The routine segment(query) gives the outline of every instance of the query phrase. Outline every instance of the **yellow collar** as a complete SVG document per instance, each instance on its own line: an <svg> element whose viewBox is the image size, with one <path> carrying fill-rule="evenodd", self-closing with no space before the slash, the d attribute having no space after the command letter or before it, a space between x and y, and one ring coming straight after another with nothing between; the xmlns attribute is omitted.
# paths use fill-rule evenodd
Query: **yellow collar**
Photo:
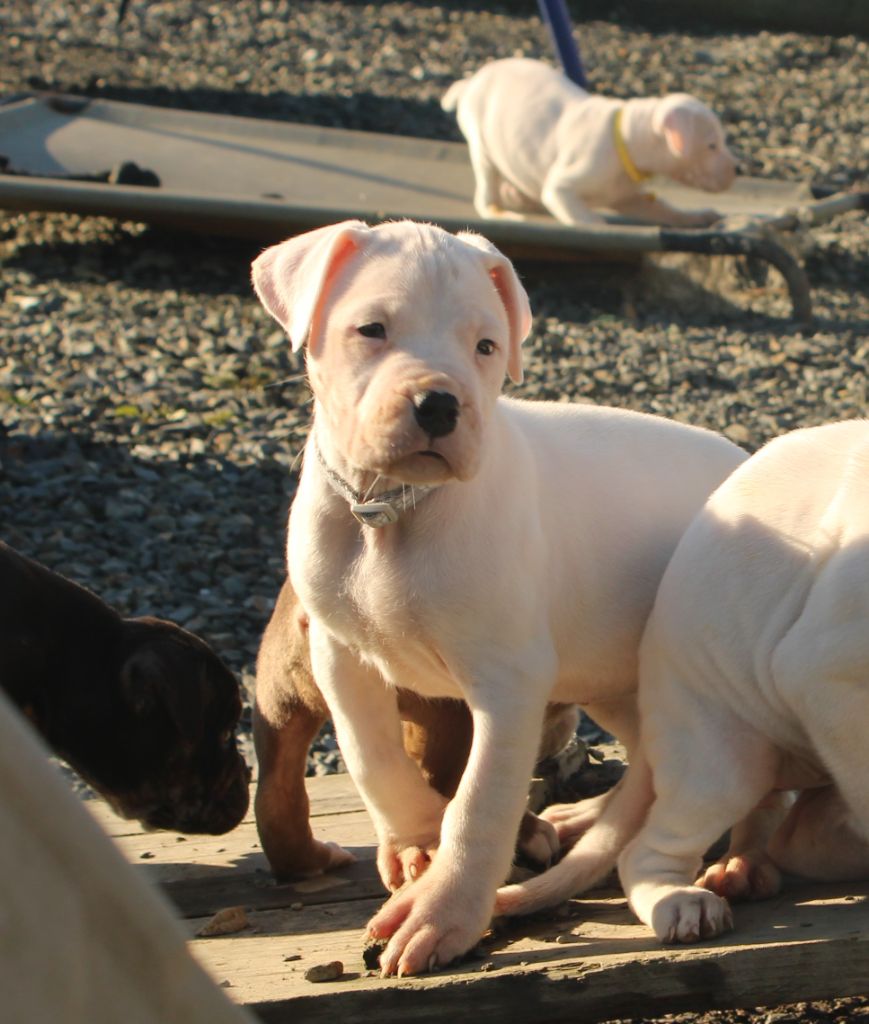
<svg viewBox="0 0 869 1024"><path fill-rule="evenodd" d="M621 126L623 107L618 107L613 122L613 139L618 157L625 172L632 181L639 184L651 178L652 174L640 171L630 156L622 133Z"/></svg>

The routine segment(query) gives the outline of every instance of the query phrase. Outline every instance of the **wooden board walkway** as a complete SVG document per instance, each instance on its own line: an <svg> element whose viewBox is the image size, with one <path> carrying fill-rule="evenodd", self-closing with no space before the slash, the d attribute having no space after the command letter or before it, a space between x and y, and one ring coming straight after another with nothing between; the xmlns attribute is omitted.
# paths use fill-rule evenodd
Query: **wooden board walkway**
<svg viewBox="0 0 869 1024"><path fill-rule="evenodd" d="M589 1021L698 1009L772 1005L869 993L869 885L795 886L771 901L736 908L736 931L724 938L695 947L660 947L631 915L620 892L600 889L545 916L513 923L484 942L484 955L452 969L414 979L381 979L362 965L363 927L385 896L375 871L373 830L349 776L308 779L316 835L353 849L359 861L349 868L292 885L273 884L251 816L226 837L195 837L166 832L145 833L133 823L118 820L101 802L88 805L134 866L169 895L189 929L194 954L230 996L269 1022L441 1023L454 1013L494 1020L504 1014L524 1022ZM215 911L238 904L247 907L250 927L234 935L207 939L193 937ZM338 981L314 984L303 978L309 966L337 959L346 969Z"/></svg>

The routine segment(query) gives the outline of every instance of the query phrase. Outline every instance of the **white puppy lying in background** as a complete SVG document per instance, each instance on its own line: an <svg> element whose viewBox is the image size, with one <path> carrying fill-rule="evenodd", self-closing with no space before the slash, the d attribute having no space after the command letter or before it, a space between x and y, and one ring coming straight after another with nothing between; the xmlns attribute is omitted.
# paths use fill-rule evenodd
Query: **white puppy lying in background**
<svg viewBox="0 0 869 1024"><path fill-rule="evenodd" d="M652 768L656 798L646 824L620 860L621 877L634 912L664 941L691 941L720 933L732 923L728 904L717 893L743 898L769 896L779 887L781 870L821 881L869 878L869 504L869 421L852 421L794 432L770 443L733 474L710 499L683 537L665 573L641 648L640 678L641 746ZM729 853L700 879L707 889L692 885L707 847L738 822ZM796 801L775 798L777 790L802 790Z"/></svg>
<svg viewBox="0 0 869 1024"><path fill-rule="evenodd" d="M490 62L470 78L453 83L442 100L443 109L457 111L458 124L467 141L476 184L473 204L483 218L514 211L544 208L557 219L572 226L600 222L603 218L596 211L602 207L635 219L671 226L707 226L720 218L714 210L680 211L649 194L642 184L648 176L659 174L710 192L722 192L733 183L736 166L718 117L695 97L682 93L623 101L587 93L560 72L537 60L513 58Z"/></svg>
<svg viewBox="0 0 869 1024"><path fill-rule="evenodd" d="M709 494L746 456L720 435L658 417L589 405L515 401L499 395L506 372L517 382L523 376L520 347L532 324L528 301L510 262L483 238L405 221L372 228L354 220L308 233L268 249L253 264L254 285L264 306L286 327L295 349L305 345L315 412L289 525L288 558L291 582L308 616L313 675L330 708L343 755L376 824L381 875L392 888L422 872L428 853L435 858L426 872L395 894L369 925L373 935L391 939L380 960L383 973L412 973L446 962L472 948L490 922L498 885L507 877L548 702L579 703L631 750L635 735L636 664L639 641L660 577L683 530ZM463 697L473 714L473 748L456 794L447 807L404 751L396 698L397 685L431 697ZM603 825L586 833L541 884L569 883L567 894L605 875L648 807L646 790L631 794L630 771L614 797L593 803ZM518 910L527 892L520 885L507 892L510 909Z"/></svg>

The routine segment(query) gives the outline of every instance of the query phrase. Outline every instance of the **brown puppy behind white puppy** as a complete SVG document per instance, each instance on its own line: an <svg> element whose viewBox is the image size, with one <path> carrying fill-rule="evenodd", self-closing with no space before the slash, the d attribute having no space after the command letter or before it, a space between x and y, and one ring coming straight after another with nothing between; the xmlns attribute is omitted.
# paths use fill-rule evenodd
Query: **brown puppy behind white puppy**
<svg viewBox="0 0 869 1024"><path fill-rule="evenodd" d="M558 71L541 62L521 57L490 62L468 79L453 83L441 102L445 110L456 110L459 126L467 141L476 182L474 204L479 215L489 217L543 208L565 224L580 225L601 222L600 208L647 222L675 226L707 226L720 218L714 210L682 211L649 194L642 182L657 174L712 193L726 190L734 180L736 163L727 146L720 121L712 111L693 96L679 92L662 97L621 100L589 94Z"/></svg>
<svg viewBox="0 0 869 1024"><path fill-rule="evenodd" d="M642 645L640 672L641 745L653 773L656 796L647 823L620 860L620 873L633 910L664 941L693 941L718 934L732 925L729 906L721 896L755 898L775 892L781 870L818 880L869 879L869 529L869 421L852 421L793 432L773 441L735 472L713 495L685 533L664 576ZM705 848L738 822L729 853L694 885ZM781 800L781 790L801 790L795 805Z"/></svg>
<svg viewBox="0 0 869 1024"><path fill-rule="evenodd" d="M336 844L319 841L312 832L305 781L308 747L330 712L313 678L308 647L308 621L289 583L285 580L261 642L258 656L253 728L259 770L255 802L256 820L263 850L278 881L315 875L353 861L353 855ZM467 706L460 700L426 699L405 688L396 691L405 751L417 763L428 784L449 800L457 789L471 746L471 719ZM553 827L527 811L519 831L518 847L523 857L546 866L560 847ZM539 752L540 760L558 754L576 731L578 710L570 705L549 705ZM387 886L393 888L424 870L429 857L424 850L402 850L392 863L383 865Z"/></svg>
<svg viewBox="0 0 869 1024"><path fill-rule="evenodd" d="M578 703L630 749L634 739L637 648L660 576L685 526L711 491L745 456L719 435L657 417L585 405L517 401L499 396L505 374L522 379L521 345L532 324L528 299L510 262L483 238L405 221L372 227L350 220L268 248L253 265L254 284L263 304L287 330L295 348L305 345L315 410L289 526L288 561L292 585L308 615L312 674L333 716L341 751L376 825L382 876L407 849L438 850L425 875L395 894L369 925L373 935L391 939L380 961L384 973L411 973L448 961L472 947L490 922L498 886L508 874L547 703ZM395 692L401 685L427 697L463 698L472 712L473 738L466 770L450 803L432 789L404 750ZM573 891L605 875L645 809L645 790L631 790L631 771L611 802L599 801L604 827L589 830L546 878ZM510 893L514 909L526 895Z"/></svg>

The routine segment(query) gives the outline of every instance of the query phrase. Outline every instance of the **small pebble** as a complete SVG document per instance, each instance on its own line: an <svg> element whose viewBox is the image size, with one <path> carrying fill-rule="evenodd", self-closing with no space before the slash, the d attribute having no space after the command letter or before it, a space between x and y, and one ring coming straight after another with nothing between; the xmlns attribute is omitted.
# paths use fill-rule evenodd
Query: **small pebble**
<svg viewBox="0 0 869 1024"><path fill-rule="evenodd" d="M315 965L306 970L304 976L307 981L313 983L319 983L337 980L343 975L344 967L342 961L333 961L331 962Z"/></svg>
<svg viewBox="0 0 869 1024"><path fill-rule="evenodd" d="M246 910L243 906L233 906L235 907L224 908L215 913L209 921L196 932L196 937L215 937L237 933L249 927L249 921Z"/></svg>

